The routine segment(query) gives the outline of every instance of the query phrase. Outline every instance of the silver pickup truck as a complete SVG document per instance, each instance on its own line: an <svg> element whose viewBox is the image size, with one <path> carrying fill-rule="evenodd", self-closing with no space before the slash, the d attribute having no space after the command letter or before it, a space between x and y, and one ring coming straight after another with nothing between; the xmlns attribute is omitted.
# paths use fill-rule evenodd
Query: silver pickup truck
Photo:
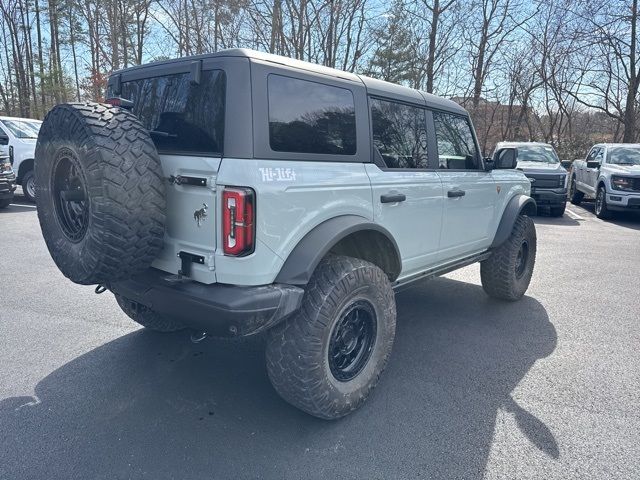
<svg viewBox="0 0 640 480"><path fill-rule="evenodd" d="M578 205L585 198L595 198L595 212L598 217L604 219L611 217L612 212L631 209L640 209L640 144L598 144L592 147L585 160L575 160L572 166L570 176L569 198L572 203Z"/></svg>

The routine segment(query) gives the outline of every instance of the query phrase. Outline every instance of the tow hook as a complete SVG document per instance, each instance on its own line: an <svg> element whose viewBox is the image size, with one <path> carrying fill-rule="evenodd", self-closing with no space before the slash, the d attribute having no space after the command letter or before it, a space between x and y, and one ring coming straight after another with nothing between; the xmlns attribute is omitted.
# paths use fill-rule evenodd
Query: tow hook
<svg viewBox="0 0 640 480"><path fill-rule="evenodd" d="M197 332L195 331L191 333L190 339L192 343L197 344L201 342L208 336L207 332L201 331L203 332Z"/></svg>
<svg viewBox="0 0 640 480"><path fill-rule="evenodd" d="M107 286L103 284L98 284L94 290L96 294L100 294L104 293L107 289Z"/></svg>

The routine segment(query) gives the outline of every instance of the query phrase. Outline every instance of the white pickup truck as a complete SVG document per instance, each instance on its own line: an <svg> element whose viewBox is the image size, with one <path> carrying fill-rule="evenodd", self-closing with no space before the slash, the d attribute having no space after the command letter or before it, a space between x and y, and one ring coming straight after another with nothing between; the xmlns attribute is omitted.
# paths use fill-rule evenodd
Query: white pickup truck
<svg viewBox="0 0 640 480"><path fill-rule="evenodd" d="M35 201L34 162L34 154L38 133L42 122L37 120L24 118L8 117L0 117L0 155L4 150L8 154L14 171L16 175L16 182L22 186L23 193L27 200L31 201Z"/></svg>
<svg viewBox="0 0 640 480"><path fill-rule="evenodd" d="M598 217L605 219L610 217L613 211L618 211L632 209L640 209L640 144L598 144L592 147L585 160L575 160L571 168L569 193L570 201L577 205L585 198L595 198L595 212Z"/></svg>

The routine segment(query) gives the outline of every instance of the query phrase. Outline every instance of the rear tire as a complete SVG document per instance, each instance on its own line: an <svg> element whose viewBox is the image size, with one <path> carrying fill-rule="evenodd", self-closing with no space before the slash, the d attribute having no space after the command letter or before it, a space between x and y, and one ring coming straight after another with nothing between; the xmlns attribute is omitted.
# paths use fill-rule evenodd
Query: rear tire
<svg viewBox="0 0 640 480"><path fill-rule="evenodd" d="M25 199L31 202L35 202L36 200L35 176L33 170L29 170L24 176L21 183L22 188Z"/></svg>
<svg viewBox="0 0 640 480"><path fill-rule="evenodd" d="M324 419L336 419L348 414L362 405L376 385L389 357L394 339L396 322L395 298L389 279L380 268L364 260L343 256L329 256L318 265L307 287L302 306L298 312L270 331L266 351L266 359L269 377L275 389L287 402L312 415Z"/></svg>
<svg viewBox="0 0 640 480"><path fill-rule="evenodd" d="M600 185L597 191L595 205L595 213L598 218L605 220L611 218L612 214L610 210L608 209L606 201L606 191L603 185Z"/></svg>
<svg viewBox="0 0 640 480"><path fill-rule="evenodd" d="M150 330L163 333L167 333L181 330L185 328L182 324L170 318L159 314L153 310L141 304L120 295L114 294L117 302L121 309L135 322Z"/></svg>
<svg viewBox="0 0 640 480"><path fill-rule="evenodd" d="M565 203L561 206L557 207L550 207L550 215L553 217L562 217L564 214L566 207Z"/></svg>
<svg viewBox="0 0 640 480"><path fill-rule="evenodd" d="M524 295L530 283L535 263L537 244L535 225L529 217L520 215L516 221L510 237L504 243L494 250L491 256L481 263L481 280L483 288L488 295L494 298L510 301L518 300Z"/></svg>
<svg viewBox="0 0 640 480"><path fill-rule="evenodd" d="M129 278L149 267L163 247L165 212L164 181L157 151L148 133L136 117L124 109L96 103L59 104L47 114L40 130L35 155L35 177L37 210L42 232L51 256L62 273L77 284L107 283Z"/></svg>
<svg viewBox="0 0 640 480"><path fill-rule="evenodd" d="M570 179L569 194L569 198L572 204L576 205L580 205L584 197L584 193L578 190L576 184L576 179L574 174Z"/></svg>

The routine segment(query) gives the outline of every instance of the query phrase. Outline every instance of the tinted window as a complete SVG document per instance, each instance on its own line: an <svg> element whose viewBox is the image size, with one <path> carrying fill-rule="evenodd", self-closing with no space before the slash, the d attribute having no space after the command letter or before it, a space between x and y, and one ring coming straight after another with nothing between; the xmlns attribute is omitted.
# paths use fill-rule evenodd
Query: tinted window
<svg viewBox="0 0 640 480"><path fill-rule="evenodd" d="M377 99L370 99L374 145L388 168L428 168L427 141L425 110L421 108Z"/></svg>
<svg viewBox="0 0 640 480"><path fill-rule="evenodd" d="M470 124L466 118L460 116L438 112L434 112L434 118L439 158L439 168L450 169L477 169L480 167L479 162L479 156L477 153L475 143Z"/></svg>
<svg viewBox="0 0 640 480"><path fill-rule="evenodd" d="M350 90L309 81L276 75L269 75L268 80L269 122L270 145L272 150L299 153L353 155L356 153L356 131L354 99Z"/></svg>
<svg viewBox="0 0 640 480"><path fill-rule="evenodd" d="M191 83L189 73L170 75L127 82L122 83L122 97L134 102L133 112L149 131L158 150L163 152L222 153L224 125L225 99L225 77L224 72L217 70L202 72L201 81L196 85Z"/></svg>

